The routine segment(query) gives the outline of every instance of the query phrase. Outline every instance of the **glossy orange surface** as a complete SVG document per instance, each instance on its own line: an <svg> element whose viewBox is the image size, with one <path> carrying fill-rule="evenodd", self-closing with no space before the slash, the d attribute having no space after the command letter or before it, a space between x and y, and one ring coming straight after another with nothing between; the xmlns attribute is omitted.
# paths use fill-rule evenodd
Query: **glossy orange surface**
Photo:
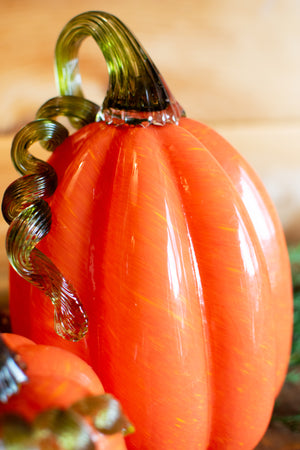
<svg viewBox="0 0 300 450"><path fill-rule="evenodd" d="M78 343L66 343L53 332L53 307L41 292L11 273L11 312L14 330L38 342L64 345L87 360L99 375L106 391L113 393L120 401L137 431L126 440L129 449L165 450L202 449L253 449L264 433L270 418L276 394L280 388L286 371L291 341L292 317L292 293L288 259L282 229L269 197L254 173L230 145L210 129L189 119L181 119L179 126L172 125L141 127L125 126L117 127L96 123L86 126L65 141L54 153L50 161L58 173L59 185L50 202L53 214L52 229L39 247L60 269L76 288L89 317L88 337Z"/></svg>
<svg viewBox="0 0 300 450"><path fill-rule="evenodd" d="M63 349L51 346L39 345L22 337L11 334L4 334L3 337L9 346L20 355L22 360L26 365L26 371L29 381L20 387L20 392L9 399L7 403L0 405L0 412L11 412L20 414L32 421L37 414L47 409L57 407L66 408L80 399L88 395L99 395L104 393L103 387L97 376L90 366L75 355Z"/></svg>
<svg viewBox="0 0 300 450"><path fill-rule="evenodd" d="M50 408L67 408L77 401L89 395L100 395L104 393L103 387L97 376L90 366L75 355L60 348L42 345L37 345L32 341L22 336L10 333L6 335L2 333L2 337L10 348L19 354L26 366L26 373L28 377L28 382L22 385L18 394L13 395L6 404L0 403L0 414L7 413L19 414L31 422L38 414ZM91 429L95 450L125 450L126 448L123 436L119 432L108 436Z"/></svg>

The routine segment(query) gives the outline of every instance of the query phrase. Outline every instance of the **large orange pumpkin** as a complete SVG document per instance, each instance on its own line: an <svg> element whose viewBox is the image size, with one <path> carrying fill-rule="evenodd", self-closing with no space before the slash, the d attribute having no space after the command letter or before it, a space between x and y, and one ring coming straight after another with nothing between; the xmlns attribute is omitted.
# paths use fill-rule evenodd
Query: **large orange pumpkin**
<svg viewBox="0 0 300 450"><path fill-rule="evenodd" d="M283 231L273 205L260 180L240 155L212 129L186 117L148 56L120 21L105 13L92 12L75 17L62 32L57 45L57 74L62 96L47 103L38 113L39 119L17 135L13 150L16 165L28 181L37 179L41 166L26 153L32 139L32 130L39 128L61 130L51 118L60 114L70 115L73 124L82 124L82 116L91 113L92 121L58 145L49 161L57 175L57 189L42 190L36 182L35 189L10 187L4 198L3 213L11 223L7 241L8 254L13 265L21 275L44 289L55 305L59 333L67 335L68 311L75 316L75 328L69 333L75 342L68 342L56 334L53 328L53 307L42 292L12 271L10 300L13 329L39 342L65 346L86 359L101 377L105 389L118 397L135 426L136 432L128 440L128 449L166 450L201 449L253 449L268 425L275 399L283 382L289 358L292 324L292 294L289 262ZM81 41L90 33L99 43L109 66L110 85L103 106L94 118L92 105L82 98L77 58ZM37 244L40 234L25 224L40 217L46 211L44 238ZM33 199L47 196L52 213L51 231L48 208ZM37 136L52 145L53 137L48 131ZM30 236L29 254L19 249ZM63 301L51 291L63 292Z"/></svg>

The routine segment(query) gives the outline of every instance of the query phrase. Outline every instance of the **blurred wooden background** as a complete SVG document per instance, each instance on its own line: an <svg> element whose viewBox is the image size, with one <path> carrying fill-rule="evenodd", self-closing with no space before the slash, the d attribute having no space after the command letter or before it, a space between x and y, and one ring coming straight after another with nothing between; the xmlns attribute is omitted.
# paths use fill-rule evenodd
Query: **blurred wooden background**
<svg viewBox="0 0 300 450"><path fill-rule="evenodd" d="M34 0L0 0L0 49L1 61L0 84L0 194L2 199L4 188L17 177L10 161L10 147L13 136L19 128L34 119L35 112L42 103L57 94L53 73L53 59L55 43L59 33L68 20L78 13L90 10L104 10L115 14L127 24L149 52L175 95L190 116L213 126L239 149L253 165L264 181L277 207L289 241L300 240L300 151L300 0L188 0L184 2L175 0L152 0L148 2L112 0L108 2L91 0L53 0L45 2ZM103 98L107 81L106 67L102 55L92 40L88 39L83 45L81 53L81 65L86 97L98 102ZM0 286L1 298L7 297L7 266L4 243L7 226L1 216L0 223Z"/></svg>

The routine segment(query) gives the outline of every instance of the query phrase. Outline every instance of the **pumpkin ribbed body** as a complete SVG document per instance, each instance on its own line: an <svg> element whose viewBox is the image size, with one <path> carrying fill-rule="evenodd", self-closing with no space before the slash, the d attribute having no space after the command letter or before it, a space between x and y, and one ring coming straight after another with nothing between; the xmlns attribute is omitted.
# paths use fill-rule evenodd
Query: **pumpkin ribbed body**
<svg viewBox="0 0 300 450"><path fill-rule="evenodd" d="M292 316L292 293L287 252L282 230L270 199L254 173L239 155L218 134L191 119L181 119L179 125L137 127L125 125L118 127L97 123L86 126L70 137L56 150L50 160L58 175L58 187L49 201L52 211L52 231L38 244L76 288L89 319L88 335L78 343L66 342L53 332L53 310L43 293L11 273L11 312L14 331L27 336L37 342L66 346L89 362L101 378L105 391L114 393L137 430L127 441L128 449L169 450L218 448L235 449L239 448L252 449L262 436L269 422L275 398L283 382L289 357Z"/></svg>

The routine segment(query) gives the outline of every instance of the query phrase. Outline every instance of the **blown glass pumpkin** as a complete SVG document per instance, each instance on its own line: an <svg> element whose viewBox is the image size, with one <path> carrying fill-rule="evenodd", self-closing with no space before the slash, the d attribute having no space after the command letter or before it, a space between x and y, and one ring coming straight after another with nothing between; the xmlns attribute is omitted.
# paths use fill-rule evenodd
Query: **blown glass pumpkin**
<svg viewBox="0 0 300 450"><path fill-rule="evenodd" d="M211 128L186 117L149 56L125 26L115 17L100 11L80 14L69 22L58 39L56 50L56 74L61 96L51 100L41 107L36 120L19 132L13 143L13 161L23 176L7 189L3 202L3 213L10 225L7 237L7 252L12 265L10 303L13 330L38 342L57 345L73 351L89 362L101 378L104 388L118 398L137 430L126 442L129 449L165 450L200 449L253 449L264 433L270 419L275 399L283 383L289 358L292 328L292 294L289 262L283 231L274 207L261 181L237 151ZM101 108L83 98L78 65L78 54L81 42L91 34L101 48L108 66L109 87ZM47 164L28 154L29 145L39 139L47 149L54 151ZM68 137L65 128L53 119L64 114L78 130Z"/></svg>
<svg viewBox="0 0 300 450"><path fill-rule="evenodd" d="M89 365L72 353L58 347L39 345L24 337L11 333L0 335L2 347L4 342L9 352L16 356L17 361L21 360L25 368L27 380L19 385L19 389L2 403L0 398L0 446L2 450L7 450L13 448L17 450L43 449L56 450L125 450L126 446L122 434L133 432L133 428L123 413L120 404L110 395L104 393L100 380ZM12 378L19 375L19 371L11 366L11 357L6 362L6 368ZM6 389L5 383L0 383L0 388ZM1 352L1 362L3 362L3 346Z"/></svg>

